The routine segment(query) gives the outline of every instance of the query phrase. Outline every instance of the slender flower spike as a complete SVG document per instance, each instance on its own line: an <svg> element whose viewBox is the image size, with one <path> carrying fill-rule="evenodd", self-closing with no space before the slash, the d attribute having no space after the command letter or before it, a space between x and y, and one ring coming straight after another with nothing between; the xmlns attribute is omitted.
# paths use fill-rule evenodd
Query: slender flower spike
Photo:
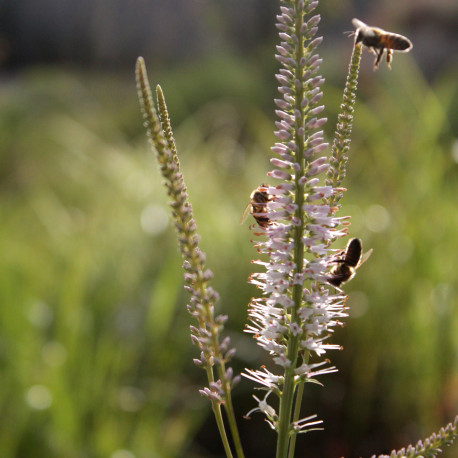
<svg viewBox="0 0 458 458"><path fill-rule="evenodd" d="M324 181L330 167L328 158L318 155L327 148L321 128L326 121L321 115L324 107L319 104L322 94L320 87L324 80L319 73L320 59L316 51L323 38L315 36L320 16L311 14L319 1L293 0L281 2L281 13L277 17L280 43L276 57L281 66L277 76L280 98L275 100L278 118L275 134L278 140L272 149L275 157L270 160L274 168L267 174L277 184L265 187L269 197L264 215L268 224L256 228L255 234L265 235L265 240L255 242L258 252L267 257L268 261L256 261L265 268L265 272L254 274L249 278L262 292L262 298L252 299L249 312L251 322L246 331L252 333L260 346L271 355L277 370L247 370L244 375L279 397L279 413L267 401L267 396L259 402L257 410L264 413L272 427L279 433L277 457L290 456L295 434L311 429L318 423L309 416L300 420L300 398L304 382L316 381L314 377L336 371L327 362L318 360L329 350L340 349L338 345L328 344L328 338L346 316L345 295L331 287L327 281L327 275L335 258L335 251L328 248L335 240L347 234L348 219L334 216L338 207L328 205L344 190ZM296 411L291 410L295 398Z"/></svg>
<svg viewBox="0 0 458 458"><path fill-rule="evenodd" d="M339 201L343 195L344 188L339 188L346 174L346 167L351 140L350 139L352 130L354 107L356 99L356 93L359 69L361 58L362 48L361 43L355 43L352 54L346 83L343 96L343 101L341 105L341 112L338 116L338 121L332 146L332 154L330 160L330 167L327 173L326 185L331 186L336 189L335 194L326 197L327 203L331 206L335 206Z"/></svg>
<svg viewBox="0 0 458 458"><path fill-rule="evenodd" d="M220 339L226 317L214 315L214 304L218 299L218 295L209 284L213 276L212 272L205 268L205 256L199 247L199 240L191 206L181 171L164 96L160 87L157 87L157 104L159 115L154 104L143 58L138 58L136 68L137 88L147 134L156 156L168 195L171 199L172 214L178 237L179 246L184 260L183 266L185 273L186 290L191 294L188 311L197 320L197 326L191 326L191 340L201 351L199 359L194 359L195 364L206 371L209 385L199 392L210 401L227 456L233 456L226 432L221 411L222 404L226 412L237 458L243 457L243 452L236 424L231 397L231 389L238 379L226 365L233 355L235 350L229 347L229 338Z"/></svg>
<svg viewBox="0 0 458 458"><path fill-rule="evenodd" d="M423 441L419 441L414 445L409 445L408 447L398 450L394 450L388 455L379 455L378 458L433 458L440 454L445 448L451 445L458 436L458 416L456 416L454 421L441 428L438 433L434 433ZM375 454L370 458L376 458Z"/></svg>

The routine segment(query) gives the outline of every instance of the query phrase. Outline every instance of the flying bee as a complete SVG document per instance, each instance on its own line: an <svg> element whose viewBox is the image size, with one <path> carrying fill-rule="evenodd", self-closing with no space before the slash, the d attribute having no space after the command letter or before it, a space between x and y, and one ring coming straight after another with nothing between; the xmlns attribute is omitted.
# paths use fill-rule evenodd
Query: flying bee
<svg viewBox="0 0 458 458"><path fill-rule="evenodd" d="M262 184L252 192L250 196L250 201L246 207L242 215L241 220L242 224L250 213L256 221L260 227L265 228L270 224L269 218L265 215L267 212L267 206L268 202L272 201L272 196L269 195L267 190L269 185L265 184Z"/></svg>
<svg viewBox="0 0 458 458"><path fill-rule="evenodd" d="M372 253L372 249L363 254L362 249L362 244L361 240L357 238L353 238L348 243L345 250L342 253L341 258L334 261L336 265L332 267L327 277L327 282L337 288L344 283L352 279L355 275L356 271L369 257Z"/></svg>
<svg viewBox="0 0 458 458"><path fill-rule="evenodd" d="M376 57L374 64L374 72L378 67L384 52L386 49L386 60L388 68L391 69L391 64L393 51L408 52L413 46L409 39L401 35L385 31L379 28L368 26L363 22L355 18L351 21L356 30L354 33L355 39L355 44L362 42Z"/></svg>

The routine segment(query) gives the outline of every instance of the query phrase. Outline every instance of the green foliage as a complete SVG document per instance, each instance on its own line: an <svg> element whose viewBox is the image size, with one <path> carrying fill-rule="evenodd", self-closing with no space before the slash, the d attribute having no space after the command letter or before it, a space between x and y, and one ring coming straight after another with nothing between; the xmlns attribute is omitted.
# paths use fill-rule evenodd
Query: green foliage
<svg viewBox="0 0 458 458"><path fill-rule="evenodd" d="M201 373L190 363L196 351L190 344L180 259L158 172L144 139L132 75L128 80L64 73L51 69L17 76L3 85L0 106L0 368L0 404L1 410L0 457L116 456L115 451L130 450L137 457L194 456L190 442L209 413L195 386L202 386ZM344 412L350 450L355 450L368 432L378 431L388 448L398 448L427 435L456 414L456 391L458 318L453 299L456 295L457 175L453 154L453 111L457 97L452 71L429 84L408 60L396 59L391 73L362 74L350 155L343 214L354 215L349 234L363 238L366 248L373 247L375 252L351 283L350 304L355 317L339 337L346 339L342 361L333 361L349 379ZM252 366L259 353L254 343L241 333L246 319L246 305L255 291L246 283L253 255L248 227L238 223L253 188L265 181L274 122L259 109L258 98L226 97L215 93L215 98L190 109L177 98L179 124L174 127L182 167L208 264L215 274L215 288L220 292L219 311L228 313L241 364ZM190 67L188 92L181 95L183 102L206 91ZM231 66L239 81L248 81L260 91L255 75L245 71L248 65ZM338 110L343 89L327 87L327 108ZM275 96L263 88L265 100ZM329 135L336 124L328 122ZM173 102L168 108L174 121ZM371 448L366 454L384 451Z"/></svg>
<svg viewBox="0 0 458 458"><path fill-rule="evenodd" d="M181 356L188 354L188 325L182 318L184 310L179 258L169 233L163 199L151 199L160 187L141 144L141 154L124 138L119 138L119 128L105 100L97 100L91 92L99 82L80 82L75 76L41 74L25 79L4 98L1 111L2 163L1 285L0 289L2 389L0 395L3 428L0 434L0 456L108 456L118 449L131 448L140 456L174 456L203 415L191 407L200 403L198 396L184 397L182 387L193 383L184 376L178 377L187 361ZM70 108L59 102L77 91L81 92L79 102ZM102 139L109 124L111 143ZM176 409L175 404L186 405L186 409Z"/></svg>

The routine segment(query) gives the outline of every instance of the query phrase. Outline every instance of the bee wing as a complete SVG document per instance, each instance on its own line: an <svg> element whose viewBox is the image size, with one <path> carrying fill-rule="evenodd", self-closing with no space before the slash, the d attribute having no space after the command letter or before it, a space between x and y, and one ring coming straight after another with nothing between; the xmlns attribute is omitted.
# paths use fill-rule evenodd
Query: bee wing
<svg viewBox="0 0 458 458"><path fill-rule="evenodd" d="M360 262L358 264L358 269L364 262L368 261L367 260L371 255L373 251L372 247L371 249L364 253L361 258Z"/></svg>
<svg viewBox="0 0 458 458"><path fill-rule="evenodd" d="M249 202L246 206L241 216L240 220L240 224L243 224L246 219L250 213L251 207L251 202Z"/></svg>
<svg viewBox="0 0 458 458"><path fill-rule="evenodd" d="M356 18L353 18L352 21L352 25L356 28L354 29L366 28L368 27L365 23Z"/></svg>

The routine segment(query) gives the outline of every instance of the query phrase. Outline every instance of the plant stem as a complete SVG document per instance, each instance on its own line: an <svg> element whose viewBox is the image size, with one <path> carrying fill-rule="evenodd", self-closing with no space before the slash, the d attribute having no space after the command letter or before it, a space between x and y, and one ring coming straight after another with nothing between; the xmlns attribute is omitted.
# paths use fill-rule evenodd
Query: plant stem
<svg viewBox="0 0 458 458"><path fill-rule="evenodd" d="M202 255L197 246L195 226L192 215L192 209L186 198L186 188L182 177L174 139L167 108L161 87L157 86L156 91L158 99L159 118L153 102L144 60L139 57L136 69L139 96L146 124L148 135L153 146L157 153L157 158L161 167L161 171L165 179L169 195L173 200L172 204L183 257L193 266L195 279L193 288L199 291L199 297L207 299L202 303L201 312L197 317L201 329L209 329L211 337L211 347L202 350L206 355L206 360L209 361L213 358L220 361L217 370L225 396L223 401L210 398L216 421L227 457L232 458L232 453L226 432L221 409L221 401L224 403L238 458L243 458L243 453L237 428L230 394L231 386L231 380L227 377L224 357L219 344L220 326L215 321L212 304L215 295L210 293L207 283L206 273ZM208 364L206 370L209 386L215 383L214 370L213 364Z"/></svg>
<svg viewBox="0 0 458 458"><path fill-rule="evenodd" d="M236 422L233 406L230 388L228 389L225 390L226 401L224 405L228 420L230 429L232 436L237 457L239 458L243 458L244 454L241 442L239 433Z"/></svg>
<svg viewBox="0 0 458 458"><path fill-rule="evenodd" d="M283 458L287 456L290 436L290 423L294 392L294 372L295 366L290 366L286 371L284 385L284 389L281 396L279 414L279 426L277 447L276 454L276 458ZM299 339L295 338L290 341L289 349L297 354L298 340Z"/></svg>
<svg viewBox="0 0 458 458"><path fill-rule="evenodd" d="M232 452L229 444L225 429L224 423L222 417L221 410L221 406L217 401L212 401L212 409L214 413L216 421L221 438L226 455L227 458L233 458Z"/></svg>
<svg viewBox="0 0 458 458"><path fill-rule="evenodd" d="M300 335L291 335L288 344L287 355L290 365L286 370L282 395L280 399L278 439L276 457L283 458L287 456L290 443L290 427L293 401L295 388L294 373L297 362ZM304 136L299 134L296 126L295 138L297 163L301 165L301 173L297 173L295 179L295 201L298 207L295 216L301 221L294 229L294 260L296 273L302 273L304 260L304 246L302 242L304 227L304 215L302 210L304 202L304 186L299 181L304 172ZM304 55L303 40L301 30L304 12L299 10L297 1L295 5L296 15L295 29L299 44L296 48L296 79L302 82L304 70L300 63ZM293 297L294 305L291 314L291 323L297 322L297 311L300 307L302 302L302 285L296 284L293 289ZM296 112L303 114L304 110L301 104L304 94L304 89L301 84L295 95L295 104ZM302 128L304 124L304 116L300 116L296 123L300 120ZM294 445L290 452L294 453Z"/></svg>
<svg viewBox="0 0 458 458"><path fill-rule="evenodd" d="M218 375L221 381L225 395L225 401L224 405L236 451L237 457L242 458L244 456L240 438L236 422L231 396L231 389L230 382L226 376L226 367L223 359L223 355L218 353L216 356L221 361L218 366ZM178 163L175 143L165 100L163 92L159 84L156 89L160 118L163 132L169 147L172 151ZM227 456L232 458L232 453L229 445L219 404L212 402L213 409ZM209 382L214 382L214 377L213 368L207 368L207 375ZM217 335L213 332L212 339L214 349L219 349L219 344ZM200 284L200 293L203 298L206 293L202 280ZM207 311L207 321L213 321L213 317L209 311ZM197 274L202 278L203 273L200 269ZM201 321L200 326L205 328L205 322Z"/></svg>
<svg viewBox="0 0 458 458"><path fill-rule="evenodd" d="M221 406L219 402L211 400L212 408L218 428L223 445L227 458L233 458L232 452L230 446L227 436L222 415L221 410ZM207 367L207 376L210 383L214 380L213 371L212 367Z"/></svg>
<svg viewBox="0 0 458 458"><path fill-rule="evenodd" d="M293 423L299 419L303 394L304 390L304 385L306 384L302 380L298 385L296 396L294 412L293 417ZM293 458L294 456L295 445L297 436L297 433L293 433L290 440L290 444L288 458Z"/></svg>
<svg viewBox="0 0 458 458"><path fill-rule="evenodd" d="M353 49L345 86L341 108L341 112L338 116L338 121L332 146L332 155L330 159L331 166L328 171L326 184L335 187L340 186L345 176L346 164L348 160L348 155L350 147L353 122L353 116L356 98L356 94L362 49L361 44L355 44ZM330 206L336 205L343 196L343 191L332 196L327 200Z"/></svg>

